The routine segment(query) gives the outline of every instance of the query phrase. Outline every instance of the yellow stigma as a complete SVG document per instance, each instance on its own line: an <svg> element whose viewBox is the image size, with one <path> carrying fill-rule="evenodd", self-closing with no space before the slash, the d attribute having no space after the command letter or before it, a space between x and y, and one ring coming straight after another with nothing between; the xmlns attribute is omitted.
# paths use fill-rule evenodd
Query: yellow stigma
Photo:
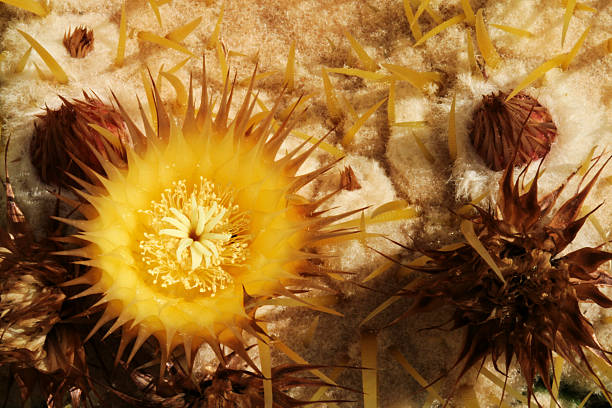
<svg viewBox="0 0 612 408"><path fill-rule="evenodd" d="M217 291L230 287L234 283L230 271L232 266L242 265L248 255L249 236L247 232L249 217L234 204L231 191L218 192L213 183L201 177L199 185L195 184L189 190L185 180L180 180L173 183L173 187L165 190L161 195L161 200L151 202L151 209L142 212L151 216L150 231L144 233L144 238L139 244L142 260L148 267L147 271L153 278L153 283L165 288L181 283L186 290L196 289L202 293L207 293L214 297Z"/></svg>

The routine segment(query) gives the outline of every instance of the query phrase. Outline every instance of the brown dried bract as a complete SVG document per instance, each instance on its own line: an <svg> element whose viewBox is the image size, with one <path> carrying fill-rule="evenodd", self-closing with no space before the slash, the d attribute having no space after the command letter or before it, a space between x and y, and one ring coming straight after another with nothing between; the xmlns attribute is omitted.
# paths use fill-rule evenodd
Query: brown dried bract
<svg viewBox="0 0 612 408"><path fill-rule="evenodd" d="M512 361L517 362L526 381L528 401L533 394L533 388L536 377L540 376L546 386L550 388L553 351L572 364L586 376L598 378L586 357L589 349L611 365L606 352L597 341L592 325L582 313L580 307L581 302L592 302L604 308L612 308L612 300L600 291L598 287L612 285L612 277L599 266L612 259L612 254L597 247L585 247L566 254L560 255L574 239L590 214L579 216L582 205L600 175L605 164L586 185L557 209L552 211L557 199L565 186L575 173L551 193L538 198L538 173L527 192L520 187L524 182L526 168L513 183L513 166L508 164L501 179L498 205L493 211L477 207L477 214L465 222L472 222L477 237L501 271L503 282L476 250L467 244L452 250L427 250L421 251L432 259L423 267L418 269L429 274L406 294L416 299L407 314L429 311L448 306L453 308L452 329L465 328L465 340L455 366L463 362L460 378L472 367L480 366L489 355L497 370L506 376ZM498 364L500 357L504 363L505 371Z"/></svg>
<svg viewBox="0 0 612 408"><path fill-rule="evenodd" d="M89 52L93 50L94 42L94 31L83 26L80 26L71 31L70 30L64 34L63 43L65 47L72 57L77 58L84 58Z"/></svg>
<svg viewBox="0 0 612 408"><path fill-rule="evenodd" d="M508 164L513 162L516 167L543 157L548 153L557 135L557 130L547 109L540 104L537 100L521 92L513 98L506 102L507 94L503 93L484 96L482 103L474 115L473 126L470 132L470 140L479 155L485 162L488 167L496 171L504 169Z"/></svg>
<svg viewBox="0 0 612 408"><path fill-rule="evenodd" d="M131 146L131 139L121 115L114 107L104 103L96 96L91 96L83 91L84 99L75 99L71 102L61 96L62 106L56 110L46 108L46 112L40 115L30 146L30 151L32 162L43 182L55 185L81 187L80 183L67 175L67 173L92 184L99 184L98 178L93 175L92 171L102 175L106 175L100 160L111 161L116 167L124 167L126 159L126 147ZM111 140L92 128L90 124L96 125L110 132L115 140Z"/></svg>
<svg viewBox="0 0 612 408"><path fill-rule="evenodd" d="M357 179L356 175L355 175L353 170L350 166L346 166L340 173L340 188L348 191L352 191L356 190L361 189L361 186Z"/></svg>

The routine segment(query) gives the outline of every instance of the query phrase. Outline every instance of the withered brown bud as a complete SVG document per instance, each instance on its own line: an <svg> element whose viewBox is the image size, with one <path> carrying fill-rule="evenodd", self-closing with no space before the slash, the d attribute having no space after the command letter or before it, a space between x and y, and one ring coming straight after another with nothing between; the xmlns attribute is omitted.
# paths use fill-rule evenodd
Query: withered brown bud
<svg viewBox="0 0 612 408"><path fill-rule="evenodd" d="M548 153L557 135L557 130L547 109L540 104L537 100L521 92L506 103L507 94L503 93L484 96L482 103L477 109L474 115L473 126L470 132L470 140L479 155L489 168L497 171L505 168L507 164L513 161L515 166L520 166L543 157Z"/></svg>
<svg viewBox="0 0 612 408"><path fill-rule="evenodd" d="M349 191L353 191L361 188L361 186L357 179L356 175L350 166L346 166L340 173L340 188Z"/></svg>
<svg viewBox="0 0 612 408"><path fill-rule="evenodd" d="M63 44L72 57L77 58L84 58L89 52L93 50L94 42L94 31L83 26L80 26L71 31L70 30L64 35Z"/></svg>
<svg viewBox="0 0 612 408"><path fill-rule="evenodd" d="M114 107L104 103L96 96L90 96L84 92L84 100L75 99L71 102L62 97L63 104L58 110L52 110L47 107L45 113L38 116L39 120L35 125L35 132L31 141L30 150L32 162L43 182L59 186L73 186L80 187L80 185L65 173L70 174L93 184L98 184L98 180L82 169L83 165L100 174L106 175L96 155L97 154L119 167L124 167L126 159L125 147L131 145L131 139L121 115ZM110 132L116 140L109 140L89 125L96 125Z"/></svg>
<svg viewBox="0 0 612 408"><path fill-rule="evenodd" d="M464 343L454 366L464 363L459 378L471 368L481 366L489 356L497 370L507 376L510 364L516 361L527 384L527 400L533 395L533 387L539 375L550 392L553 351L572 364L586 377L595 378L606 394L610 396L587 359L588 349L612 366L607 353L597 341L592 324L582 313L580 306L582 302L594 303L603 308L612 308L612 301L598 288L612 284L612 276L599 267L612 259L612 254L597 247L583 247L568 253L563 252L573 241L590 214L579 216L582 204L595 184L605 164L587 184L584 179L580 184L585 186L554 211L555 203L571 176L551 193L538 198L538 172L528 190L523 191L526 168L514 183L513 166L508 164L501 179L497 207L489 210L477 207L477 214L463 221L467 243L444 250L421 250L430 259L424 267L411 267L427 273L404 293L415 300L406 315L446 307L452 307L451 329L465 328ZM490 258L486 260L476 247L481 244Z"/></svg>

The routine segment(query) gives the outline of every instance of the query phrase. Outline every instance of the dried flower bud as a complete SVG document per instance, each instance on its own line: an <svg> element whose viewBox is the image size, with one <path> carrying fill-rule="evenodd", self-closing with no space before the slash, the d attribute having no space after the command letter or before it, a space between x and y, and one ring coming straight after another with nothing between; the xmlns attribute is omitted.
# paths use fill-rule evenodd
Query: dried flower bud
<svg viewBox="0 0 612 408"><path fill-rule="evenodd" d="M504 169L506 165L514 160L514 165L519 166L543 157L548 153L556 137L557 130L547 109L540 105L537 100L521 92L513 98L506 102L507 94L499 93L484 96L481 106L476 110L472 129L470 133L470 140L479 155L485 162L488 167L496 171ZM514 153L518 147L518 153Z"/></svg>
<svg viewBox="0 0 612 408"><path fill-rule="evenodd" d="M84 100L75 99L71 102L61 97L63 104L59 109L54 110L47 108L44 114L39 115L39 121L35 126L35 132L31 142L30 149L31 159L42 181L48 184L81 187L78 183L65 174L68 173L94 184L98 184L98 180L82 169L79 161L90 169L105 176L104 170L96 155L100 155L104 160L108 160L117 166L124 167L126 158L125 146L131 146L131 140L125 124L120 113L111 106L104 103L96 96L90 96L84 92ZM107 130L115 136L116 140L111 141L90 126L91 123Z"/></svg>
<svg viewBox="0 0 612 408"><path fill-rule="evenodd" d="M354 172L350 166L346 166L341 172L340 177L341 177L340 182L340 188L349 191L360 189L361 187Z"/></svg>
<svg viewBox="0 0 612 408"><path fill-rule="evenodd" d="M464 343L455 366L464 362L459 378L472 367L481 365L489 355L499 372L506 375L512 362L517 362L527 383L527 400L531 397L537 376L541 377L546 387L550 387L553 351L572 364L585 376L598 378L586 357L589 349L611 365L607 353L597 341L592 325L582 313L580 303L591 302L605 308L612 308L612 301L598 289L612 284L612 277L599 266L612 259L612 254L597 247L584 247L569 253L564 253L590 215L579 216L582 205L598 178L605 164L585 186L553 212L554 203L571 177L551 193L538 198L538 173L527 191L522 190L526 170L513 183L513 165L508 164L500 181L500 195L496 210L477 209L477 215L463 221L463 231L468 243L445 250L422 250L431 259L424 267L411 267L427 273L426 277L420 278L406 294L416 298L408 314L450 306L454 310L450 322L453 329L465 328ZM504 372L498 365L500 358L506 367ZM602 386L603 392L610 393Z"/></svg>
<svg viewBox="0 0 612 408"><path fill-rule="evenodd" d="M82 26L76 28L71 33L70 29L64 36L63 41L64 46L73 58L84 58L89 52L93 50L94 40L94 31Z"/></svg>

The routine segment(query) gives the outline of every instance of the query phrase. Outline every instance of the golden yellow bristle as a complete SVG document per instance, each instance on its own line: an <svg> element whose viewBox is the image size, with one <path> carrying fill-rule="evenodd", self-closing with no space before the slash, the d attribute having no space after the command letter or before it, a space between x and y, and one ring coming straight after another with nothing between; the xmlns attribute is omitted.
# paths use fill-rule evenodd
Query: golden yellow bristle
<svg viewBox="0 0 612 408"><path fill-rule="evenodd" d="M186 106L188 97L186 89L181 80L176 76L171 73L166 71L167 72L161 72L161 76L167 80L168 80L175 90L177 103L181 107Z"/></svg>
<svg viewBox="0 0 612 408"><path fill-rule="evenodd" d="M421 153L429 163L433 164L435 161L435 159L431 153L424 144L420 137L418 136L413 132L412 135Z"/></svg>
<svg viewBox="0 0 612 408"><path fill-rule="evenodd" d="M396 97L396 81L392 80L390 84L389 89L387 109L387 117L389 125L393 125L396 121L395 101Z"/></svg>
<svg viewBox="0 0 612 408"><path fill-rule="evenodd" d="M183 67L191 58L192 57L187 57L165 72L170 73L168 74L173 74L175 73Z"/></svg>
<svg viewBox="0 0 612 408"><path fill-rule="evenodd" d="M422 37L422 33L418 22L413 23L414 19L414 15L409 0L403 0L404 9L407 20L414 38L417 42Z"/></svg>
<svg viewBox="0 0 612 408"><path fill-rule="evenodd" d="M26 10L31 12L41 17L45 17L49 12L43 3L39 1L33 0L0 0L4 3Z"/></svg>
<svg viewBox="0 0 612 408"><path fill-rule="evenodd" d="M505 284L505 280L498 265L486 249L482 244L475 233L474 228L472 221L466 219L461 222L461 231L464 236L466 240L477 252L495 273L501 281Z"/></svg>
<svg viewBox="0 0 612 408"><path fill-rule="evenodd" d="M369 56L365 50L357 40L352 36L350 32L345 30L344 33L351 45L351 47L357 55L360 61L367 70L371 71L375 71L379 68L377 63Z"/></svg>
<svg viewBox="0 0 612 408"><path fill-rule="evenodd" d="M178 43L180 43L184 39L192 32L196 29L199 24L201 23L202 17L198 17L182 26L181 26L167 34L166 37L167 38Z"/></svg>
<svg viewBox="0 0 612 408"><path fill-rule="evenodd" d="M389 352L394 359L399 363L410 376L415 380L429 393L431 397L439 402L439 403L444 405L445 401L440 395L439 393L437 384L430 385L430 382L426 381L422 376L408 361L405 357L397 347L390 347Z"/></svg>
<svg viewBox="0 0 612 408"><path fill-rule="evenodd" d="M159 9L158 4L156 0L148 0L148 2L150 5L154 13L160 27L163 27L161 16Z"/></svg>
<svg viewBox="0 0 612 408"><path fill-rule="evenodd" d="M288 91L292 91L294 87L295 81L295 42L292 42L287 59L287 62L285 72L285 82Z"/></svg>
<svg viewBox="0 0 612 408"><path fill-rule="evenodd" d="M526 30L521 29L514 27L504 25L494 24L490 24L491 26L512 34L518 36L528 38L534 37L532 33Z"/></svg>
<svg viewBox="0 0 612 408"><path fill-rule="evenodd" d="M378 395L377 366L377 337L375 333L370 331L365 330L361 332L361 338L360 342L361 348L361 358L362 378L364 397L364 408L376 408L378 405Z"/></svg>
<svg viewBox="0 0 612 408"><path fill-rule="evenodd" d="M368 80L378 81L389 80L391 79L391 76L382 74L383 73L369 71L353 68L325 68L329 72L347 75L352 76L356 76Z"/></svg>
<svg viewBox="0 0 612 408"><path fill-rule="evenodd" d="M467 23L473 25L475 24L475 15L473 10L470 4L469 0L461 0L461 4L466 20Z"/></svg>
<svg viewBox="0 0 612 408"><path fill-rule="evenodd" d="M559 55L545 62L539 66L524 78L506 98L505 101L509 100L515 96L521 91L532 83L546 74L550 70L556 68L560 66L567 60L567 56L563 54L564 55Z"/></svg>
<svg viewBox="0 0 612 408"><path fill-rule="evenodd" d="M566 58L564 62L561 64L563 69L566 70L569 66L577 54L580 48L584 42L592 26L588 26L585 30L581 36L577 41L570 51L566 54Z"/></svg>
<svg viewBox="0 0 612 408"><path fill-rule="evenodd" d="M18 29L18 31L30 45L40 56L51 71L54 77L59 83L64 84L68 83L68 78L65 72L57 62L47 50L38 42L31 36L23 31Z"/></svg>
<svg viewBox="0 0 612 408"><path fill-rule="evenodd" d="M448 137L448 142L449 154L452 161L455 161L457 156L456 128L455 111L456 95L454 95L452 100L449 114Z"/></svg>
<svg viewBox="0 0 612 408"><path fill-rule="evenodd" d="M479 9L476 14L476 21L475 25L476 29L476 40L479 49L487 65L494 69L499 65L501 58L498 54L490 38L483 19L483 10Z"/></svg>
<svg viewBox="0 0 612 408"><path fill-rule="evenodd" d="M20 59L17 64L15 69L15 73L19 73L23 71L24 70L30 56L31 52L33 48L29 47L28 49Z"/></svg>
<svg viewBox="0 0 612 408"><path fill-rule="evenodd" d="M467 49L468 59L470 67L471 73L473 74L476 72L480 72L477 61L476 60L474 51L473 40L470 31L466 31L466 35Z"/></svg>
<svg viewBox="0 0 612 408"><path fill-rule="evenodd" d="M414 45L414 48L422 44L430 38L436 35L451 26L460 23L465 20L465 15L457 15L441 23L429 31L420 38Z"/></svg>
<svg viewBox="0 0 612 408"><path fill-rule="evenodd" d="M341 116L341 113L339 107L337 98L335 94L335 91L331 83L329 76L325 67L321 68L321 74L323 81L327 107L329 115L333 118L338 120Z"/></svg>
<svg viewBox="0 0 612 408"><path fill-rule="evenodd" d="M223 3L220 10L219 16L216 23L215 27L206 45L206 48L211 49L215 49L217 46L218 41L219 43L219 36L225 7L225 3Z"/></svg>
<svg viewBox="0 0 612 408"><path fill-rule="evenodd" d="M120 25L119 30L119 35L117 47L117 52L115 60L115 65L120 66L123 64L125 53L127 34L127 19L126 15L125 0L122 4L121 13Z"/></svg>
<svg viewBox="0 0 612 408"><path fill-rule="evenodd" d="M346 146L351 142L355 135L358 131L365 123L379 108L388 98L384 98L378 102L369 109L362 115L361 115L351 127L344 135L342 139L342 144Z"/></svg>
<svg viewBox="0 0 612 408"><path fill-rule="evenodd" d="M176 42L163 37L161 37L151 32L145 31L140 31L137 35L138 40L141 41L150 42L161 46L168 49L173 49L193 57L194 55L193 53L180 44Z"/></svg>
<svg viewBox="0 0 612 408"><path fill-rule="evenodd" d="M563 25L562 32L561 45L563 46L571 18L573 14L576 4L576 0L567 0L566 2L566 6L563 19Z"/></svg>

